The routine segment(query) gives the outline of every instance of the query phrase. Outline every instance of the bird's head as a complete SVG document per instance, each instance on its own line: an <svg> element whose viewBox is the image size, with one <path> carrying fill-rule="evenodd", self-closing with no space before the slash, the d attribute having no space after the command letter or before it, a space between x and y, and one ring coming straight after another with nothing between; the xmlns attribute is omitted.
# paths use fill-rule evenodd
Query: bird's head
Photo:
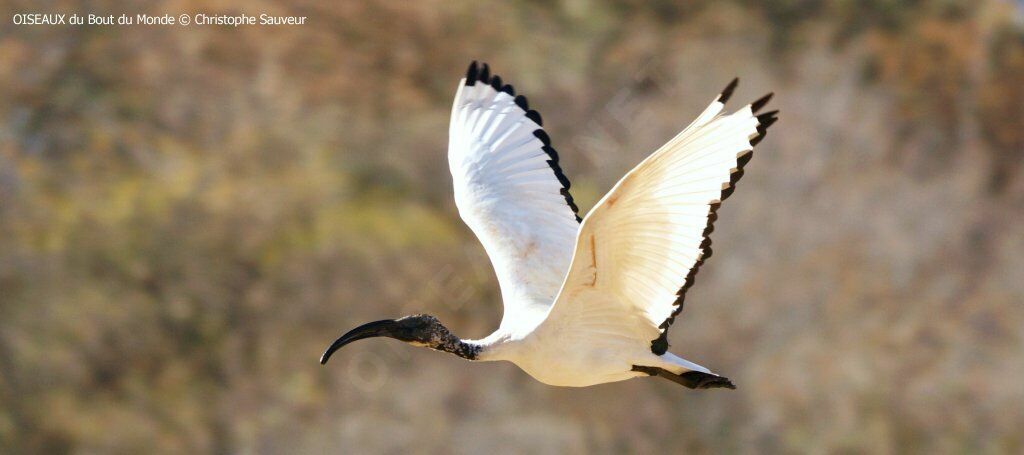
<svg viewBox="0 0 1024 455"><path fill-rule="evenodd" d="M434 316L423 314L418 314L395 319L390 319L370 322L357 327L349 331L333 342L323 354L320 361L324 365L333 353L342 347L354 341L366 338L377 337L390 337L417 346L423 346L454 353L462 355L452 350L459 347L461 341L456 337Z"/></svg>

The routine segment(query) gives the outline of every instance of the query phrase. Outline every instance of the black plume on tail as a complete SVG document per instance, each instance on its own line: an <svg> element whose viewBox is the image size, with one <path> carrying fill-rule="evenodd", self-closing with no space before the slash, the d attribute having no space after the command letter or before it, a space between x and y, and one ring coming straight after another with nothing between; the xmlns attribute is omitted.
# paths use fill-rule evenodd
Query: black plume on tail
<svg viewBox="0 0 1024 455"><path fill-rule="evenodd" d="M722 388L735 389L735 386L728 378L712 374L695 371L688 371L677 375L659 367L640 366L634 365L631 370L645 373L651 376L658 376L679 384L691 389L699 389Z"/></svg>

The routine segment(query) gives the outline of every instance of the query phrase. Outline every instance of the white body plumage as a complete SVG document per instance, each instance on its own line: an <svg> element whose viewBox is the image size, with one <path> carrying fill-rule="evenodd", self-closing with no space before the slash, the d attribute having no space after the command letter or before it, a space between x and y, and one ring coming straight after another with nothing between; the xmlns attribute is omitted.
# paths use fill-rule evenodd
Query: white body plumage
<svg viewBox="0 0 1024 455"><path fill-rule="evenodd" d="M508 360L541 382L561 386L585 386L649 375L633 366L657 367L678 374L688 371L711 372L707 369L667 352L656 354L651 348L680 303L678 294L705 255L707 227L714 221L714 211L745 159L775 115L756 117L751 104L730 115L721 114L733 83L688 127L627 174L579 224L576 209L539 116L498 77L489 75L486 64L482 72L472 67L457 89L450 127L449 161L460 215L484 245L497 274L504 302L504 314L499 330L481 341L480 360ZM760 109L767 97L756 103Z"/></svg>

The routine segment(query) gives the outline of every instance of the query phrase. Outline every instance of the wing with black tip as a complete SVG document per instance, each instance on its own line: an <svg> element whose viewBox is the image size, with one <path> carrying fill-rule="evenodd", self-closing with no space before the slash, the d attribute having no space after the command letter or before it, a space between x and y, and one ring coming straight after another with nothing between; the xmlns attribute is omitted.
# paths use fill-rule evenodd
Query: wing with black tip
<svg viewBox="0 0 1024 455"><path fill-rule="evenodd" d="M668 347L666 331L683 307L684 296L700 266L711 255L710 236L720 203L731 194L752 154L753 148L764 136L768 127L776 121L776 111L758 115L758 111L768 102L770 94L730 114L723 114L724 104L736 85L734 80L693 123L625 175L584 219L577 240L573 261L565 283L544 325L562 339L589 344L591 334L598 334L605 339L631 340L648 343L655 354L663 355Z"/></svg>
<svg viewBox="0 0 1024 455"><path fill-rule="evenodd" d="M449 162L454 184L455 200L461 217L481 241L495 269L504 301L502 328L529 330L545 316L567 273L579 224L578 210L569 192L569 182L559 166L559 159L543 126L541 116L529 107L527 100L499 77L491 74L488 65L473 63L458 88L453 107L450 126Z"/></svg>

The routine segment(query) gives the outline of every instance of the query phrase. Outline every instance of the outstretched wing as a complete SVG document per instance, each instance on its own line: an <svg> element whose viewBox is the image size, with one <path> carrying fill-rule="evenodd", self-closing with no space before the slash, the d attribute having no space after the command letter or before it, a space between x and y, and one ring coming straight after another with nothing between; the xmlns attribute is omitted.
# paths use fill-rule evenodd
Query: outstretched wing
<svg viewBox="0 0 1024 455"><path fill-rule="evenodd" d="M763 138L768 126L775 122L777 111L759 115L755 114L770 98L770 94L730 115L722 115L723 105L737 84L735 80L692 124L633 169L601 200L582 222L570 271L548 318L568 336L571 327L601 332L607 337L651 340L651 350L658 355L664 354L668 347L666 331L682 308L684 296L702 262L711 255L709 238L720 202L731 194L752 154L753 147Z"/></svg>
<svg viewBox="0 0 1024 455"><path fill-rule="evenodd" d="M504 303L502 329L531 328L545 316L567 273L579 224L578 210L569 192L569 182L558 165L558 156L542 126L542 119L536 111L530 109L526 98L519 95L497 75L492 76L486 63L480 67L474 61L459 86L451 115L449 151L449 164L453 178L455 199L460 215L484 246L497 274Z"/></svg>

